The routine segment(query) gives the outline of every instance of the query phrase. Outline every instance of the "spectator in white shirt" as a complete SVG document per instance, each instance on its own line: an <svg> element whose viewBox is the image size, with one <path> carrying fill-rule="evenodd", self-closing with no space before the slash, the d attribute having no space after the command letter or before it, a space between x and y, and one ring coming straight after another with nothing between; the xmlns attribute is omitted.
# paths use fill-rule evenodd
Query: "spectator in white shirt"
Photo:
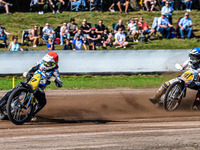
<svg viewBox="0 0 200 150"><path fill-rule="evenodd" d="M64 22L63 25L60 30L60 41L61 41L60 45L63 45L63 39L65 38L70 39L69 27L68 29L67 24L68 23Z"/></svg>
<svg viewBox="0 0 200 150"><path fill-rule="evenodd" d="M54 43L55 35L55 31L51 28L49 23L46 23L46 25L43 29L42 31L43 35L42 37L47 45L48 41L48 39L51 38L52 39L52 43Z"/></svg>
<svg viewBox="0 0 200 150"><path fill-rule="evenodd" d="M138 38L139 34L137 27L138 25L137 24L138 18L131 18L130 23L129 23L127 28L132 36L133 38L133 42L138 42Z"/></svg>
<svg viewBox="0 0 200 150"><path fill-rule="evenodd" d="M125 47L129 44L128 43L126 40L126 36L123 32L122 34L122 28L119 28L117 33L115 35L115 42L112 44L116 46L116 48L123 48L121 47L127 48Z"/></svg>

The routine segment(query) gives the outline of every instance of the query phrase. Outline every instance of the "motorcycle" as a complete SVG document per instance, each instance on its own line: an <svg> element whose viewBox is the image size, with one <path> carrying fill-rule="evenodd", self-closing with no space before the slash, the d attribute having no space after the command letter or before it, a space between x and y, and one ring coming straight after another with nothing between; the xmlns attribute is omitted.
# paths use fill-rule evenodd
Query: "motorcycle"
<svg viewBox="0 0 200 150"><path fill-rule="evenodd" d="M8 99L7 104L1 109L4 111L1 111L0 116L1 121L3 119L7 116L11 122L17 125L21 125L26 122L30 121L33 115L37 102L37 101L34 96L38 89L39 91L39 86L41 85L45 85L45 84L47 81L47 75L41 71L39 70L37 70L30 78L23 82L21 82L19 86L13 90ZM53 79L50 80L53 81L54 78L55 80L55 77L51 76Z"/></svg>
<svg viewBox="0 0 200 150"><path fill-rule="evenodd" d="M176 110L179 106L182 100L182 98L186 96L186 94L187 88L194 89L194 90L198 90L199 88L195 82L198 82L199 80L199 76L197 71L193 69L189 69L185 71L181 76L177 77L176 81L171 84L168 88L164 95L160 98L162 99L163 97L163 106L166 111L172 111ZM177 69L177 66L176 67Z"/></svg>

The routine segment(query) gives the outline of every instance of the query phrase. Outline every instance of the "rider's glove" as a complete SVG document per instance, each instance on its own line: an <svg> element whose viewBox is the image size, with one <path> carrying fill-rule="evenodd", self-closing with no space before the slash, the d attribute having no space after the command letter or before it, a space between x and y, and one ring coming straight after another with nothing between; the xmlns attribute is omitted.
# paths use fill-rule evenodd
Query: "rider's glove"
<svg viewBox="0 0 200 150"><path fill-rule="evenodd" d="M183 70L183 68L180 64L176 63L178 64L175 64L175 68L179 70Z"/></svg>

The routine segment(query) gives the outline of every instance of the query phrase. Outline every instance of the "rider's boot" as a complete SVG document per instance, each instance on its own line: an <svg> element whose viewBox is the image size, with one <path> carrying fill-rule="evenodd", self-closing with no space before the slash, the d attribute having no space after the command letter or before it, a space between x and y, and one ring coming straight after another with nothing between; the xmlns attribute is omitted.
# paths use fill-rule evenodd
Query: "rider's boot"
<svg viewBox="0 0 200 150"><path fill-rule="evenodd" d="M161 97L166 91L166 89L161 86L154 96L149 98L150 101L154 104L158 103L160 98L161 98Z"/></svg>
<svg viewBox="0 0 200 150"><path fill-rule="evenodd" d="M196 95L195 101L194 101L192 106L192 110L195 110L193 111L200 109L198 108L200 104L200 91L198 91Z"/></svg>

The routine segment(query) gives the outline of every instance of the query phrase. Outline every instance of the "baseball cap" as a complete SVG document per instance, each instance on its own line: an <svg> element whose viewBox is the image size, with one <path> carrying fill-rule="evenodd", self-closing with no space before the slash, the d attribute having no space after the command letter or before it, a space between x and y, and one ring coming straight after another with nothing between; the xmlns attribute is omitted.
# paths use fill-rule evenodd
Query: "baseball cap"
<svg viewBox="0 0 200 150"><path fill-rule="evenodd" d="M95 28L93 27L92 26L91 31L95 31Z"/></svg>
<svg viewBox="0 0 200 150"><path fill-rule="evenodd" d="M187 15L188 17L189 13L185 13L185 17Z"/></svg>

